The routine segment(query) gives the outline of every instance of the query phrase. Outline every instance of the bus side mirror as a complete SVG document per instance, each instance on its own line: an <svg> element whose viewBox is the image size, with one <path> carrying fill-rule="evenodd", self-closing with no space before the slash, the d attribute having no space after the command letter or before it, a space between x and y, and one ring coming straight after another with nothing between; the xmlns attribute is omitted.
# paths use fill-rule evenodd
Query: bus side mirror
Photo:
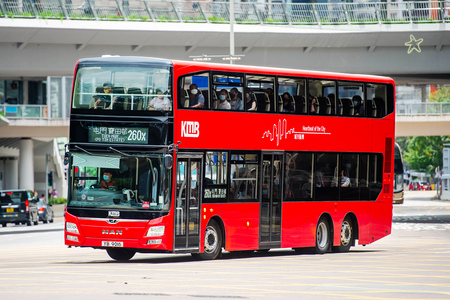
<svg viewBox="0 0 450 300"><path fill-rule="evenodd" d="M173 166L173 159L172 155L168 154L165 154L164 157L164 165L166 169L171 169Z"/></svg>
<svg viewBox="0 0 450 300"><path fill-rule="evenodd" d="M64 165L68 165L69 163L69 152L65 152L64 159Z"/></svg>

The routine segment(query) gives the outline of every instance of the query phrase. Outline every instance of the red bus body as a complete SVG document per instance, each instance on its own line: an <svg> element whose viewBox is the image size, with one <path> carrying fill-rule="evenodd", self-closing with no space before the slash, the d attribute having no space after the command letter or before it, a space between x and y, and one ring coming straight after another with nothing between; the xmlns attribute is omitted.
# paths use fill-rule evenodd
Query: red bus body
<svg viewBox="0 0 450 300"><path fill-rule="evenodd" d="M375 201L360 200L356 201L281 201L281 240L277 247L288 248L315 247L316 243L316 229L320 218L325 215L330 223L332 245L336 246L341 244L341 227L346 216L350 214L354 216L354 237L360 245L369 244L391 233L393 192L393 143L395 131L395 113L391 112L382 118L360 118L340 116L321 116L272 113L259 113L185 109L178 107L180 90L178 84L180 77L192 73L210 71L259 74L306 78L325 78L337 81L352 81L394 85L393 79L371 76L277 69L256 67L221 65L176 61L172 61L173 69L173 141L176 146L173 157L175 163L182 152L201 153L206 150L216 151L241 150L250 150L283 153L287 151L357 153L382 153L384 158L383 164L384 168L381 191ZM119 241L123 243L121 247L139 252L182 252L203 253L205 245L205 231L213 218L222 230L224 250L229 251L256 250L261 249L260 238L260 229L261 203L257 201L246 203L201 203L200 207L199 247L188 247L181 249L175 248L176 172L177 165L174 163L170 208L165 214L148 220L118 219L117 223L110 217L103 218L74 216L69 208L65 216L67 222L76 224L79 234L65 230L65 245L109 249L102 241ZM155 237L145 236L151 226L164 226L164 235ZM161 240L154 245L147 241L155 239ZM77 240L72 239L67 236L76 236Z"/></svg>

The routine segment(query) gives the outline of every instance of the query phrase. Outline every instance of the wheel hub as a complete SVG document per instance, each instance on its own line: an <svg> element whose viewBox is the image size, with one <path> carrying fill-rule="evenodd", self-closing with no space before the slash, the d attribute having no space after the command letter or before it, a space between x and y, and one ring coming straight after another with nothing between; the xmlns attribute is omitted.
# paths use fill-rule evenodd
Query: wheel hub
<svg viewBox="0 0 450 300"><path fill-rule="evenodd" d="M343 245L345 246L349 244L351 240L352 233L352 229L350 225L347 221L344 221L341 228L341 245Z"/></svg>
<svg viewBox="0 0 450 300"><path fill-rule="evenodd" d="M204 249L205 247L205 252L211 253L214 252L217 247L218 243L218 235L216 231L211 227L209 227L206 229L205 238L205 244Z"/></svg>

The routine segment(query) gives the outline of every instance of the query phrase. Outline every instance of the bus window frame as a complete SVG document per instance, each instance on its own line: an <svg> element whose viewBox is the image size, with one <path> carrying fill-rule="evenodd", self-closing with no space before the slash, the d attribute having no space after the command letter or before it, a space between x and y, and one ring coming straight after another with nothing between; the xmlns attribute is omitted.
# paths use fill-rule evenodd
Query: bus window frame
<svg viewBox="0 0 450 300"><path fill-rule="evenodd" d="M337 85L337 79L326 78L318 77L308 77L307 85L307 89L308 99L309 101L310 87L311 81L327 81L332 82L334 83L334 87L335 93L334 92L335 98L335 113L336 111L336 105ZM308 114L312 115L325 117L340 116L339 114L331 114L332 111L331 100L328 97L328 95L326 96L323 95L324 91L324 85L322 85L321 88L322 98L328 98L328 100L330 100L330 114L322 114L320 113L319 96L315 95L311 95L316 98L317 102L317 107L319 111L318 113L311 114L310 109L310 105L308 105Z"/></svg>
<svg viewBox="0 0 450 300"><path fill-rule="evenodd" d="M191 110L211 110L211 95L212 90L211 85L211 73L213 73L209 70L202 70L204 71L199 71L191 73L180 75L177 80L177 109L182 109L182 110L186 109ZM201 108L196 108L184 107L182 102L181 104L181 96L182 94L184 98L184 85L182 81L184 78L188 77L192 77L197 75L200 74L208 74L208 92L210 96L206 99L205 100L205 105ZM203 97L205 96L202 93Z"/></svg>
<svg viewBox="0 0 450 300"><path fill-rule="evenodd" d="M297 108L295 108L295 111L291 113L288 113L281 111L276 110L278 114L289 115L307 115L309 114L308 103L308 78L306 77L295 76L283 75L277 75L276 78L276 92L274 91L275 94L278 98L278 96L282 96L284 93L283 94L279 94L279 78L286 78L296 80L297 78L300 82L300 80L304 80L305 84L305 95L295 95L296 96L300 96L304 97L306 112L304 108L302 112L296 112ZM291 94L292 97L295 96ZM277 107L278 109L278 104Z"/></svg>
<svg viewBox="0 0 450 300"><path fill-rule="evenodd" d="M255 111L251 111L251 113L263 113L276 114L278 113L276 104L277 86L278 81L277 79L278 75L274 74L256 73L242 73L244 74L245 84L244 89L245 87L245 93L243 96L244 99L246 94L248 90L252 91L253 95L255 95L255 92L253 88L248 87L248 85L249 81L247 77L249 76L268 77L273 78L273 94L275 105L274 104L275 108L274 110L265 111L259 111L257 105L257 109ZM246 108L245 101L247 100L243 99L244 101L244 112L248 112ZM259 82L265 82L272 83L269 81L264 81L260 80ZM255 96L255 100L257 101L256 96ZM261 84L260 86L260 91L261 89ZM271 100L269 97L269 101ZM266 94L268 93L263 92ZM250 82L252 81L251 79Z"/></svg>
<svg viewBox="0 0 450 300"><path fill-rule="evenodd" d="M94 116L126 116L123 112L127 112L127 116L131 111L133 117L163 116L173 116L175 107L174 99L174 82L175 84L173 69L174 71L173 65L169 64L152 63L142 64L131 62L128 65L126 64L111 62L102 62L97 64L89 62L78 63L75 70L74 83L79 89L78 78L80 70L84 68L95 67L119 68L120 67L135 67L145 69L147 68L162 69L166 67L169 72L168 91L171 91L169 99L172 104L171 110L154 111L145 109L139 110L110 110L106 109L98 110L93 115L90 108L78 108L74 107L74 103L79 101L80 97L78 94L75 102L75 95L77 92L75 86L72 89L70 104L70 110L75 109L77 112L70 114L79 115L88 114ZM114 75L117 71L111 73L110 82L114 82L115 75ZM112 94L115 95L122 95L120 93Z"/></svg>
<svg viewBox="0 0 450 300"><path fill-rule="evenodd" d="M275 106L273 110L267 111L252 111L252 113L262 113L290 115L306 115L332 117L355 117L362 118L381 119L392 113L395 107L395 101L394 88L391 82L378 82L358 80L354 80L319 77L304 77L300 76L265 74L267 73L241 72L206 70L202 70L191 73L184 74L178 77L177 82L178 87L177 96L177 109L193 109L185 106L180 103L182 94L180 89L183 78L195 76L201 74L208 74L208 90L209 96L204 106L201 110L229 111L236 112L250 112L245 108L246 98L245 96L248 90L254 91L247 84L253 80L248 80L248 76L267 77L274 79L274 98ZM242 88L242 99L245 110L217 110L212 107L213 103L213 86L218 84L214 80L214 75L219 75L237 77L242 79L241 85L226 83L225 86ZM279 78L290 78L294 79L305 80L305 98L306 112L299 113L295 112L288 114L279 109L277 100L279 88ZM326 81L334 83L335 107L335 114L327 114L311 113L311 105L309 99L311 92L310 87L311 81ZM339 99L339 82L352 83L358 85L362 85L363 91L364 116L346 115L340 114L338 103ZM368 104L368 85L382 85L386 87L385 112L384 116L368 116L367 110ZM322 94L324 93L323 88L328 86L322 85ZM174 97L172 92L172 101L175 102ZM176 81L172 74L173 83ZM261 81L270 83L272 81ZM317 96L313 96L318 100Z"/></svg>
<svg viewBox="0 0 450 300"><path fill-rule="evenodd" d="M338 115L344 117L346 117L367 118L366 113L367 109L366 108L366 86L367 82L363 81L342 80L337 80L337 99L341 99L340 95L339 94L339 87L342 85L339 85L339 82L349 83L353 83L356 85L361 84L362 88L362 104L364 107L364 115L362 116L356 116L355 114L356 112L354 111L353 115L349 116L342 114ZM353 100L351 99L350 99L351 101Z"/></svg>
<svg viewBox="0 0 450 300"><path fill-rule="evenodd" d="M384 115L378 116L378 112L376 116L368 116L366 112L365 112L366 118L369 118L382 119L391 114L394 112L395 104L395 96L394 87L391 83L375 82L370 81L366 81L364 82L365 90L365 100L367 103L368 99L368 92L369 88L367 86L372 84L373 85L382 85L386 87L386 98L384 99L385 105L384 111ZM365 106L365 111L368 111L367 110L367 106ZM374 98L369 100L374 101Z"/></svg>
<svg viewBox="0 0 450 300"><path fill-rule="evenodd" d="M210 101L211 105L209 109L209 110L216 111L223 111L242 112L246 112L244 103L245 99L245 73L230 72L222 71L210 71L210 92L211 97ZM239 86L242 90L241 94L243 99L241 99L241 100L243 104L243 110L231 110L233 109L226 110L214 109L213 104L212 94L213 90L217 92L217 96L220 91L221 90L217 91L212 87L215 86L221 86L221 85L230 87L231 91L231 88L239 88ZM231 77L229 76L241 78L241 83L239 84L235 84L227 82L226 84L219 83L214 81L214 76L216 75L221 75L229 77ZM228 90L228 96L230 91L229 91Z"/></svg>
<svg viewBox="0 0 450 300"><path fill-rule="evenodd" d="M260 194L259 187L261 184L259 181L259 177L261 172L260 167L262 156L262 150L229 150L228 153L229 162L228 165L228 190L231 190L232 181L231 174L232 176L231 167L232 164L238 164L236 160L232 160L233 155L248 155L256 155L256 161L246 160L244 159L242 164L255 164L258 168L258 174L256 174L256 197L253 199L244 199L240 200L231 196L231 192L228 193L228 203L259 203L260 199Z"/></svg>

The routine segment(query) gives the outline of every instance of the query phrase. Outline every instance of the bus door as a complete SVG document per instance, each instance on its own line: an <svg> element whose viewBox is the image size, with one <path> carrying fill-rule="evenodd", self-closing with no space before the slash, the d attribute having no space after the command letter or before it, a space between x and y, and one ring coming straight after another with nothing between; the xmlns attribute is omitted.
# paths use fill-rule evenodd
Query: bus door
<svg viewBox="0 0 450 300"><path fill-rule="evenodd" d="M179 154L177 159L176 180L175 216L175 251L181 252L186 251L198 250L200 246L200 218L201 196L201 180L202 176L201 171L203 163L203 155L187 155Z"/></svg>
<svg viewBox="0 0 450 300"><path fill-rule="evenodd" d="M260 222L260 249L281 246L281 218L282 214L281 210L282 206L283 184L283 178L284 157L282 153L263 153L262 164L261 168L262 172L260 172L262 177L261 183Z"/></svg>

